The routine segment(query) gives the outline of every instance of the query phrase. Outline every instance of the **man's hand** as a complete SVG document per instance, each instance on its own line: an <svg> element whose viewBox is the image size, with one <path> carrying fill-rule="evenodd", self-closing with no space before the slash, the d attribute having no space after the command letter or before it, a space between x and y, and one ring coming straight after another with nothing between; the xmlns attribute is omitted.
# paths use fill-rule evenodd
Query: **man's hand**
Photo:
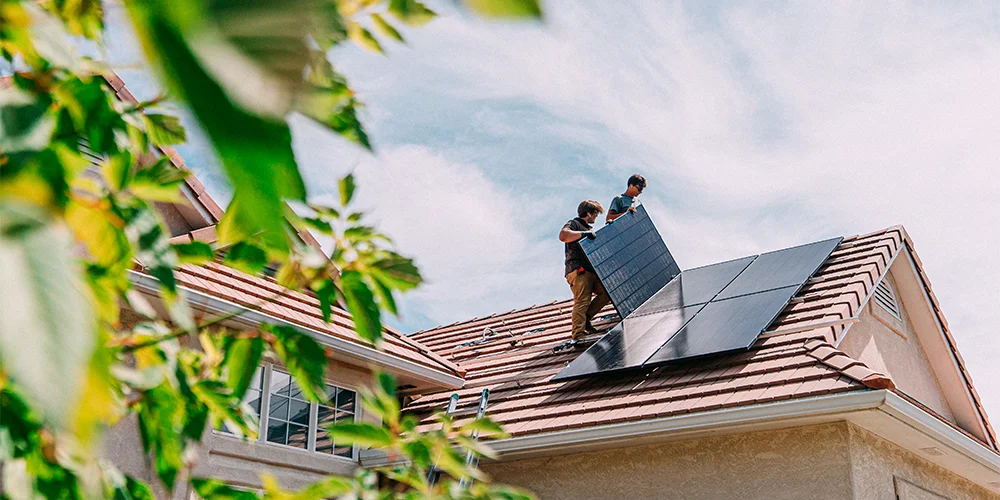
<svg viewBox="0 0 1000 500"><path fill-rule="evenodd" d="M581 232L581 238L582 240L584 236L585 237L592 240L596 239L596 235L595 231L590 230L592 231L585 231Z"/></svg>
<svg viewBox="0 0 1000 500"><path fill-rule="evenodd" d="M635 213L636 212L636 208L631 206L627 209L627 212Z"/></svg>

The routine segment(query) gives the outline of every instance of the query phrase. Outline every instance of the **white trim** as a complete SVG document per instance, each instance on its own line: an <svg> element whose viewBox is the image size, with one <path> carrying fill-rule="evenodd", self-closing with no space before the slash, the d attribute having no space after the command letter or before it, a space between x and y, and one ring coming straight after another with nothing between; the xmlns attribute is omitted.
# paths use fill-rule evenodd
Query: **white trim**
<svg viewBox="0 0 1000 500"><path fill-rule="evenodd" d="M937 326L938 331L948 350L948 357L951 359L954 370L958 373L964 383L962 385L968 401L976 415L976 420L979 425L979 429L984 440L989 441L990 435L986 428L983 416L975 403L975 399L972 394L970 388L971 382L966 376L959 364L956 355L956 349L945 333L941 319L935 310L934 304L929 295L929 287L918 269L904 240L903 249L906 253L910 268L919 285L930 315Z"/></svg>
<svg viewBox="0 0 1000 500"><path fill-rule="evenodd" d="M521 455L543 450L549 452L560 449L584 449L596 444L639 439L646 442L655 435L674 434L724 427L742 426L761 423L773 423L781 420L808 416L812 417L861 410L872 410L878 408L885 400L885 391L854 391L846 393L724 409L669 417L553 432L494 441L488 443L500 455Z"/></svg>
<svg viewBox="0 0 1000 500"><path fill-rule="evenodd" d="M418 364L363 345L319 332L255 310L182 286L177 286L187 294L189 303L213 314L226 314L239 312L231 320L245 324L251 327L256 327L264 323L278 324L292 327L310 336L323 345L350 357L398 372L402 372L422 381L450 389L456 389L464 386L464 378L446 374ZM154 278L139 272L128 270L130 278L137 290L158 298L159 290L159 282Z"/></svg>
<svg viewBox="0 0 1000 500"><path fill-rule="evenodd" d="M885 403L880 410L915 429L933 437L952 449L959 451L964 455L975 460L985 467L1000 472L1000 455L988 448L983 444L973 439L894 393L888 391Z"/></svg>

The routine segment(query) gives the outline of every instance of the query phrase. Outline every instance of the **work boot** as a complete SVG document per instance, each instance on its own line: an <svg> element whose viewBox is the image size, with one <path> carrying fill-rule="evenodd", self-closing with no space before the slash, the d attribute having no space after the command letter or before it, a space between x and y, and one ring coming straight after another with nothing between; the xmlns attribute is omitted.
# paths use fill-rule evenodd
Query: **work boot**
<svg viewBox="0 0 1000 500"><path fill-rule="evenodd" d="M584 329L586 334L597 334L601 332L593 326L590 321L586 321Z"/></svg>

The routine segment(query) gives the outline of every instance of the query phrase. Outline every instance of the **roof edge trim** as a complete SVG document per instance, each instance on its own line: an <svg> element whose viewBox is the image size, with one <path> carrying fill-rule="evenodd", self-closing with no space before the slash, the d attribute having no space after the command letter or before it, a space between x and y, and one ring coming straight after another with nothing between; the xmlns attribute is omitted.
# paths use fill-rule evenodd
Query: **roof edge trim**
<svg viewBox="0 0 1000 500"><path fill-rule="evenodd" d="M328 335L234 303L182 286L177 287L185 291L190 303L215 312L224 313L244 311L232 319L246 323L252 327L265 323L273 323L292 327L308 335L318 341L323 346L373 364L396 371L404 372L418 379L449 389L456 389L464 386L465 381L460 377L444 373L360 344ZM136 288L145 293L159 296L159 282L154 278L130 269L129 276Z"/></svg>

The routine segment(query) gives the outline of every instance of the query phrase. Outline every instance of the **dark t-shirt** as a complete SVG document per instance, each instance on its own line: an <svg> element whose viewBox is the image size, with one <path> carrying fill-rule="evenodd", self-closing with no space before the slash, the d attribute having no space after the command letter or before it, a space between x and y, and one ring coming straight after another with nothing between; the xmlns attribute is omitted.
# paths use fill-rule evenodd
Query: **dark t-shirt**
<svg viewBox="0 0 1000 500"><path fill-rule="evenodd" d="M588 271L593 272L593 269L582 248L578 240L565 244L565 276L581 267ZM567 222L563 228L575 231L588 231L593 229L583 218L577 217Z"/></svg>

